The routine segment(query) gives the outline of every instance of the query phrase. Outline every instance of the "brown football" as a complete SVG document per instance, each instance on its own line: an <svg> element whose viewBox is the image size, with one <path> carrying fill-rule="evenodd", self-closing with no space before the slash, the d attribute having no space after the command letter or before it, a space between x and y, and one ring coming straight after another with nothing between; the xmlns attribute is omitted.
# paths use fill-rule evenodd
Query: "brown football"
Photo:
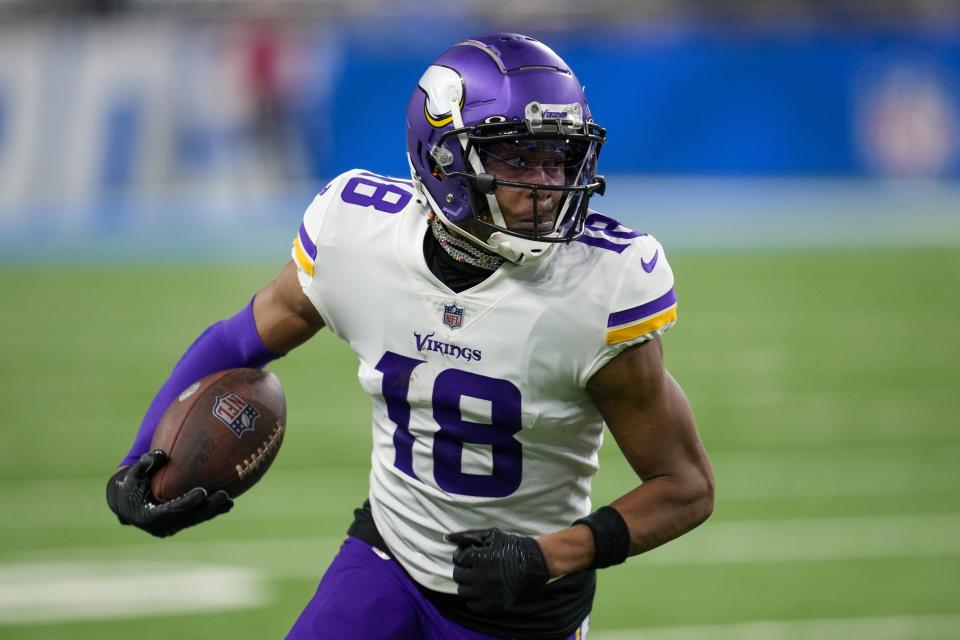
<svg viewBox="0 0 960 640"><path fill-rule="evenodd" d="M170 405L162 417L153 436L151 449L161 449L169 455L169 462L152 476L151 487L155 498L162 502L178 497L195 487L203 487L210 493L223 489L234 499L246 491L262 477L276 456L284 435L286 419L286 404L282 387L276 375L259 369L239 368L214 373L188 387Z"/></svg>

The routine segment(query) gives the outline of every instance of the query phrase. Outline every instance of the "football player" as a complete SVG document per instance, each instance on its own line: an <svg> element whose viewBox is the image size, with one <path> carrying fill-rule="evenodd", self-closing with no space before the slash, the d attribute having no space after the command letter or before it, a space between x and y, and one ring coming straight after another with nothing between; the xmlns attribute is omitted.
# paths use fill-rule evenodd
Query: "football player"
<svg viewBox="0 0 960 640"><path fill-rule="evenodd" d="M353 169L330 182L308 207L293 244L292 261L237 314L208 328L186 352L149 409L132 448L108 486L108 502L122 522L165 536L224 512L233 504L226 495L195 490L172 502L157 505L149 491L149 475L166 461L162 452L147 451L158 417L179 391L208 373L232 367L259 367L302 344L324 326L349 343L360 361L359 380L372 399L373 457L368 501L357 509L346 540L288 637L298 638L412 639L585 638L597 571L669 541L703 522L713 510L713 477L685 394L664 367L661 336L678 317L673 276L660 243L588 208L605 187L596 165L606 132L593 119L580 83L562 59L544 44L523 35L499 33L457 43L424 72L407 106L407 151L413 179L398 179ZM592 510L589 496L605 422L641 482L608 505Z"/></svg>

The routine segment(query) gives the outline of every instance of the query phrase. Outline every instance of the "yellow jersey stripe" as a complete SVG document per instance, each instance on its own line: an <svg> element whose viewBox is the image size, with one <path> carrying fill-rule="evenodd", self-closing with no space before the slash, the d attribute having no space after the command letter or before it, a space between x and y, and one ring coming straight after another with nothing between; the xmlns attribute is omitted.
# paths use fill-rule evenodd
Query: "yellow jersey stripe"
<svg viewBox="0 0 960 640"><path fill-rule="evenodd" d="M314 264L305 251L302 246L299 237L296 237L293 244L294 254L296 261L301 269L308 275L312 277L314 272Z"/></svg>
<svg viewBox="0 0 960 640"><path fill-rule="evenodd" d="M673 305L667 309L638 323L607 332L606 335L606 345L612 345L629 340L659 329L672 322L675 322L677 318L677 305Z"/></svg>

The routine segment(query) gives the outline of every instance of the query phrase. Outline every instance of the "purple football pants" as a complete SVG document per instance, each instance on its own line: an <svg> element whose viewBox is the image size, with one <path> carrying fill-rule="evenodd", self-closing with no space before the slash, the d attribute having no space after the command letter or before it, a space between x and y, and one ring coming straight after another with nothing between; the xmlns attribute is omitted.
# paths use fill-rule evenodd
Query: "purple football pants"
<svg viewBox="0 0 960 640"><path fill-rule="evenodd" d="M288 634L287 640L492 640L496 637L470 630L443 617L421 593L396 561L385 554L381 555L368 544L354 537L348 537L324 575L316 592ZM587 638L579 630L567 640Z"/></svg>

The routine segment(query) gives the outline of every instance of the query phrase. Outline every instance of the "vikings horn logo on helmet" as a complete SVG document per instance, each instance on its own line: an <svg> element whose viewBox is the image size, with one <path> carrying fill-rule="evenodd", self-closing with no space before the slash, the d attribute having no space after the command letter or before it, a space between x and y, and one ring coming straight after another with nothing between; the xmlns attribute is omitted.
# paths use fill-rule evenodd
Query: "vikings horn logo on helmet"
<svg viewBox="0 0 960 640"><path fill-rule="evenodd" d="M450 105L455 102L462 109L465 99L465 95L462 77L454 70L448 67L436 65L430 65L417 84L425 92L424 110L426 118L431 125L440 128L450 124L452 120L452 112Z"/></svg>

